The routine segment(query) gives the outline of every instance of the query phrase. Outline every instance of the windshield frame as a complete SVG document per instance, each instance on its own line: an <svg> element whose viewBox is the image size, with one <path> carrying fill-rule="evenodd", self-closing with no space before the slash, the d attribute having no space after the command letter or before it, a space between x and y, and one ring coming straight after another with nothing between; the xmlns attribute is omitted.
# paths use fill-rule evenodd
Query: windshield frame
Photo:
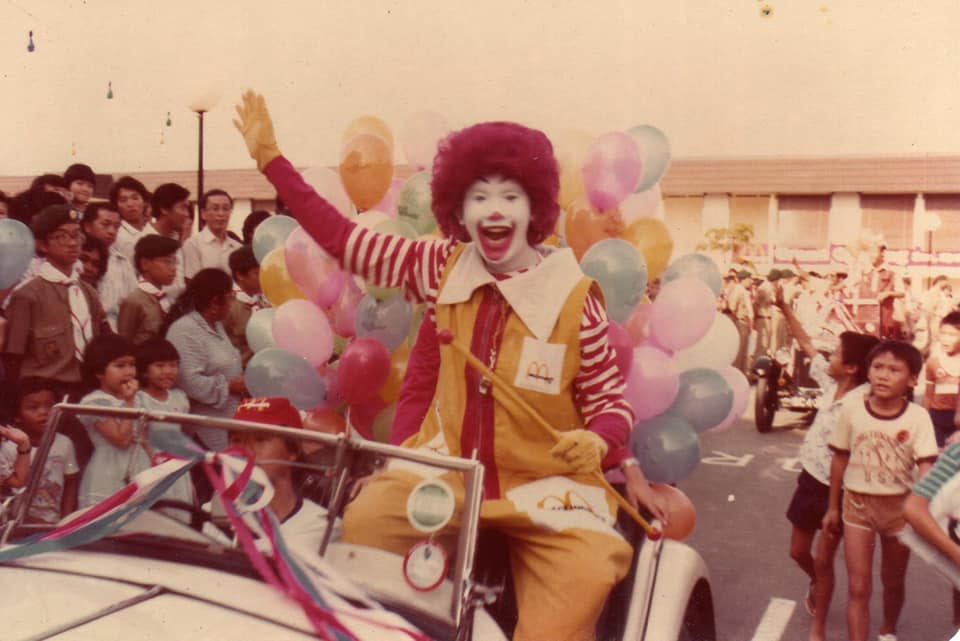
<svg viewBox="0 0 960 641"><path fill-rule="evenodd" d="M143 425L149 422L174 422L183 427L210 427L236 431L260 432L290 439L316 443L335 448L336 455L334 464L337 474L328 510L331 523L343 509L351 479L349 461L358 454L366 454L392 459L400 459L463 473L465 489L462 520L452 574L453 587L447 623L458 629L469 610L473 592L472 577L477 540L484 468L480 461L415 450L366 440L349 432L336 435L302 429L215 417L152 410L144 408L108 407L62 402L53 407L47 426L32 463L25 487L0 514L3 529L0 545L5 545L13 532L23 526L43 474L45 463L61 421L66 417L80 414L134 420ZM328 526L318 554L324 555L333 528Z"/></svg>

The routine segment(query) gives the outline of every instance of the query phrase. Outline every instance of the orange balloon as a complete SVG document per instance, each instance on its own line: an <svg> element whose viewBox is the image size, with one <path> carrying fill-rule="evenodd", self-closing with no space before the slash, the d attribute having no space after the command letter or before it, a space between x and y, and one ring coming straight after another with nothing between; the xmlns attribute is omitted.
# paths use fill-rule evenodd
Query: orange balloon
<svg viewBox="0 0 960 641"><path fill-rule="evenodd" d="M585 195L577 199L568 210L564 224L564 236L567 243L573 250L578 261L589 247L601 240L617 237L624 230L621 216L618 210L614 209L602 212L598 211L592 206Z"/></svg>
<svg viewBox="0 0 960 641"><path fill-rule="evenodd" d="M274 308L278 307L287 300L307 298L295 283L287 270L283 245L270 251L260 264L260 271L259 275L262 292Z"/></svg>
<svg viewBox="0 0 960 641"><path fill-rule="evenodd" d="M343 416L339 413L332 409L317 409L308 412L303 421L303 428L310 430L330 434L338 434L346 431L346 422ZM304 442L303 447L305 453L310 454L322 448L322 444L316 443Z"/></svg>
<svg viewBox="0 0 960 641"><path fill-rule="evenodd" d="M619 234L620 238L633 244L643 256L647 266L648 278L652 280L660 276L666 268L669 263L673 248L673 243L669 231L664 223L658 219L652 218L640 218L631 224Z"/></svg>
<svg viewBox="0 0 960 641"><path fill-rule="evenodd" d="M404 342L391 354L390 361L390 368L386 382L380 389L379 394L380 398L388 405L396 404L400 391L400 387L406 371L407 365L409 359L410 347L408 343Z"/></svg>
<svg viewBox="0 0 960 641"><path fill-rule="evenodd" d="M651 488L667 502L668 523L663 530L664 537L675 540L684 540L691 534L695 527L696 521L696 513L694 505L682 491L675 487L661 483L654 483Z"/></svg>
<svg viewBox="0 0 960 641"><path fill-rule="evenodd" d="M378 204L390 188L393 175L392 148L383 138L374 134L366 133L356 135L344 145L339 166L341 181L352 202L361 210L369 209Z"/></svg>
<svg viewBox="0 0 960 641"><path fill-rule="evenodd" d="M372 134L381 137L387 143L391 150L394 148L394 141L392 133L386 122L376 116L370 115L363 115L351 121L345 130L341 138L341 146L344 146L356 136L362 134Z"/></svg>

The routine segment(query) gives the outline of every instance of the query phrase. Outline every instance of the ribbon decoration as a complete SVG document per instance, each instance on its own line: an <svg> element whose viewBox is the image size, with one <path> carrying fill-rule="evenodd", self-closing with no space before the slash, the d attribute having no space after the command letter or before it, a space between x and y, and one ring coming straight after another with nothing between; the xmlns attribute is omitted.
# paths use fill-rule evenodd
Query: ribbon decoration
<svg viewBox="0 0 960 641"><path fill-rule="evenodd" d="M297 603L303 610L319 638L325 641L381 641L388 632L392 638L426 641L431 640L399 615L385 609L338 572L322 557L306 559L288 547L282 536L279 523L268 506L274 490L262 469L255 465L252 453L242 448L230 448L222 452L207 452L182 433L164 431L151 434L151 443L158 452L155 465L139 473L123 488L86 510L66 518L53 530L34 535L0 549L0 563L47 552L59 551L93 542L116 533L150 507L184 474L196 465L200 464L222 503L241 548L266 583Z"/></svg>

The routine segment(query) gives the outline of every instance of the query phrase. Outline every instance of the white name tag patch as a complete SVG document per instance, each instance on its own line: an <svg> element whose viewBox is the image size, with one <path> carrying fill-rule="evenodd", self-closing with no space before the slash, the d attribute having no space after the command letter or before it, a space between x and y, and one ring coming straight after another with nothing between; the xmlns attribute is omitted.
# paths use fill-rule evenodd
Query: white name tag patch
<svg viewBox="0 0 960 641"><path fill-rule="evenodd" d="M524 337L518 368L514 382L515 386L530 390L554 395L558 395L560 391L560 381L566 348L565 344L556 344L538 340L530 337Z"/></svg>

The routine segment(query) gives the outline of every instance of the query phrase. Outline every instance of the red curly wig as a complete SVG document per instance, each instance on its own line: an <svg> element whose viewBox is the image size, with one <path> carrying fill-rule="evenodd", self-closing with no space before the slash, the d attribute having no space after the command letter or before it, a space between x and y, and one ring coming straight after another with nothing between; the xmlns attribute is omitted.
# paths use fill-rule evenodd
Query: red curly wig
<svg viewBox="0 0 960 641"><path fill-rule="evenodd" d="M526 192L531 204L531 218L526 238L531 245L538 244L553 233L559 214L558 196L559 188L559 171L550 141L542 132L511 122L489 122L475 125L453 133L440 142L433 162L431 187L433 212L440 228L444 234L464 242L471 240L462 221L463 199L468 188L479 178L496 175L518 182Z"/></svg>

